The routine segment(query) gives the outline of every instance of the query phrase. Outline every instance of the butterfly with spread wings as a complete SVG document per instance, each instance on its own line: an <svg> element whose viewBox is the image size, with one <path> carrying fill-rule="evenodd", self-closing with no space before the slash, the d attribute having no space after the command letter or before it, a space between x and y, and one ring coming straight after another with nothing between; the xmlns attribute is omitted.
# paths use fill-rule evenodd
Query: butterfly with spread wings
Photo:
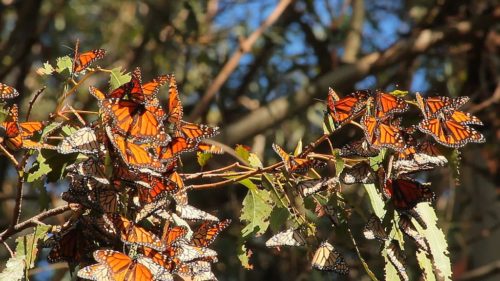
<svg viewBox="0 0 500 281"><path fill-rule="evenodd" d="M409 107L407 103L403 99L392 94L378 91L374 94L374 98L373 100L375 104L374 106L375 116L378 118L384 118L391 115L395 113L401 113L407 111Z"/></svg>
<svg viewBox="0 0 500 281"><path fill-rule="evenodd" d="M78 49L79 49L79 41L77 41L75 49L74 59L73 60L72 73L76 74L81 72L85 70L95 61L99 59L101 59L105 56L106 52L104 49L96 49L80 53Z"/></svg>
<svg viewBox="0 0 500 281"><path fill-rule="evenodd" d="M392 123L389 121L385 121L379 120L375 117L370 115L364 115L361 121L364 131L365 137L372 147L378 149L385 147L390 148L401 153L406 147L402 134L401 136L401 129L396 123Z"/></svg>
<svg viewBox="0 0 500 281"><path fill-rule="evenodd" d="M205 222L194 232L191 240L191 244L200 247L206 247L213 243L213 242L219 234L221 232L231 224L231 219L225 219L218 222Z"/></svg>
<svg viewBox="0 0 500 281"><path fill-rule="evenodd" d="M36 121L24 122L19 123L18 117L19 113L17 105L14 104L9 110L9 113L6 121L0 123L0 128L3 132L0 131L4 141L0 141L4 143L10 148L14 150L17 150L21 148L38 148L42 145L28 139L35 135L35 134L41 132L44 126L43 122Z"/></svg>
<svg viewBox="0 0 500 281"><path fill-rule="evenodd" d="M459 148L471 142L478 143L482 143L486 141L483 135L468 125L471 124L482 125L482 122L476 117L468 113L456 110L459 107L468 101L468 98L460 98L456 100L442 98L437 100L440 102L434 102L434 99L430 98L431 100L423 98L417 93L417 102L424 116L424 120L418 124L418 129L422 132L430 135L439 143L448 147Z"/></svg>
<svg viewBox="0 0 500 281"><path fill-rule="evenodd" d="M155 249L161 251L165 249L166 245L154 234L139 226L134 225L134 223L130 221L126 218L118 214L105 214L103 217L107 225L106 231L111 234L118 235L122 242L129 244L134 244L144 246Z"/></svg>
<svg viewBox="0 0 500 281"><path fill-rule="evenodd" d="M396 210L410 210L414 208L418 203L423 202L431 202L435 200L435 195L429 187L414 180L398 178L399 179L387 179L383 185L383 192L385 196L391 200Z"/></svg>
<svg viewBox="0 0 500 281"><path fill-rule="evenodd" d="M329 88L327 103L327 111L332 118L336 126L341 126L353 119L361 112L362 112L365 107L367 100L371 94L371 92L367 90L356 91L341 98L337 95L333 89Z"/></svg>

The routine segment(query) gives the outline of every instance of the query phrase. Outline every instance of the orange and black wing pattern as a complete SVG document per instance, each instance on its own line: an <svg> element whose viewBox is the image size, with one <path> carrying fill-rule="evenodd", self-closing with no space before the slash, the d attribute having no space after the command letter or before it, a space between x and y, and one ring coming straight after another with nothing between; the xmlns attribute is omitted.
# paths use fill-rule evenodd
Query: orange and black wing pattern
<svg viewBox="0 0 500 281"><path fill-rule="evenodd" d="M228 227L231 222L229 218L215 223L211 222L203 222L200 226L193 234L191 242L194 245L200 247L206 247L213 243L213 242L219 234L221 232Z"/></svg>
<svg viewBox="0 0 500 281"><path fill-rule="evenodd" d="M472 128L466 125L466 123L459 123L453 119L453 113L441 113L435 118L425 119L418 124L418 128L419 130L432 136L440 144L450 147L459 148L470 142L479 143L485 142L484 136Z"/></svg>
<svg viewBox="0 0 500 281"><path fill-rule="evenodd" d="M1 83L0 84L0 100L11 99L16 97L19 96L19 92L14 88L11 86Z"/></svg>
<svg viewBox="0 0 500 281"><path fill-rule="evenodd" d="M441 96L432 97L424 98L417 92L416 97L417 103L423 113L425 118L431 118L436 117L437 114L443 112L450 110L458 109L459 108L469 101L469 97L463 97L453 98Z"/></svg>
<svg viewBox="0 0 500 281"><path fill-rule="evenodd" d="M401 153L405 148L405 143L399 127L378 120L372 116L364 116L361 121L363 126L366 139L374 148L380 148L384 147L393 149Z"/></svg>
<svg viewBox="0 0 500 281"><path fill-rule="evenodd" d="M130 221L126 218L118 214L110 214L104 216L106 222L112 233L119 235L122 242L129 244L134 244L147 247L161 251L165 249L165 244L155 235L143 228L139 226L134 225L134 223Z"/></svg>
<svg viewBox="0 0 500 281"><path fill-rule="evenodd" d="M73 73L78 73L83 71L89 67L93 62L104 57L106 52L104 49L96 49L94 50L88 51L81 53L77 53L75 54L75 58L73 64Z"/></svg>
<svg viewBox="0 0 500 281"><path fill-rule="evenodd" d="M355 117L359 113L363 110L365 104L369 96L369 92L364 90L355 92L348 95L340 99L335 92L330 88L327 100L327 106L328 112L338 127L346 123Z"/></svg>
<svg viewBox="0 0 500 281"><path fill-rule="evenodd" d="M375 116L378 118L382 118L394 113L399 113L404 112L408 110L408 104L401 98L388 93L381 92L377 92L375 99Z"/></svg>
<svg viewBox="0 0 500 281"><path fill-rule="evenodd" d="M386 197L391 199L394 205L397 210L406 210L413 209L418 203L423 202L431 202L435 199L435 195L430 189L427 185L423 185L416 181L407 179L388 179L385 183L383 190Z"/></svg>
<svg viewBox="0 0 500 281"><path fill-rule="evenodd" d="M169 76L169 90L168 111L168 115L167 119L168 123L172 124L176 127L178 126L181 121L183 117L183 107L182 107L177 86L176 80L174 75L170 75L172 76Z"/></svg>

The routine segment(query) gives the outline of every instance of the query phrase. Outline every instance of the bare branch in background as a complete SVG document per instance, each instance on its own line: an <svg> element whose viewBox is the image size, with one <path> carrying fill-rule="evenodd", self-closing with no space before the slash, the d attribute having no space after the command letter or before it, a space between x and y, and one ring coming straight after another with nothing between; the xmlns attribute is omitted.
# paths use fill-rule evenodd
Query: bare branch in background
<svg viewBox="0 0 500 281"><path fill-rule="evenodd" d="M282 15L285 10L292 2L292 0L282 0L276 7L275 9L257 30L256 30L247 38L241 42L239 48L234 53L205 92L202 98L193 110L188 119L192 121L198 118L205 110L221 87L227 80L237 67L241 58L244 54L249 52L254 44L268 28Z"/></svg>
<svg viewBox="0 0 500 281"><path fill-rule="evenodd" d="M365 13L364 0L354 0L352 7L352 14L350 24L350 29L347 35L345 42L345 48L344 54L342 60L346 63L353 63L356 61L359 51L361 47L362 39L362 33L363 25L365 17Z"/></svg>
<svg viewBox="0 0 500 281"><path fill-rule="evenodd" d="M311 86L292 95L275 99L266 106L258 109L250 113L245 117L227 126L221 137L226 144L236 144L267 129L302 110L314 102L315 98L323 97L329 86L335 87L341 92L350 88L355 82L373 72L382 70L395 64L405 61L425 52L437 45L456 40L470 40L475 32L489 26L493 20L499 20L499 15L479 17L471 21L463 21L443 28L431 29L424 29L411 38L401 40L383 52L375 52L365 56L353 64L344 66L323 75L313 82Z"/></svg>

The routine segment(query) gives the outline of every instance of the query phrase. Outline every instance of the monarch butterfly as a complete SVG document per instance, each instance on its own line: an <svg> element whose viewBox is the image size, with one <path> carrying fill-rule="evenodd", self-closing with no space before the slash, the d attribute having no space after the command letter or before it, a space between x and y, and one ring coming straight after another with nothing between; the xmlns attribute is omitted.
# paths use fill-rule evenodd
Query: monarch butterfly
<svg viewBox="0 0 500 281"><path fill-rule="evenodd" d="M188 220L200 220L213 221L218 222L219 220L218 218L208 213L189 205L178 205L180 204L176 205L176 211L181 218Z"/></svg>
<svg viewBox="0 0 500 281"><path fill-rule="evenodd" d="M77 273L77 276L81 278L99 281L112 280L113 277L109 271L107 266L102 264L94 264L80 269Z"/></svg>
<svg viewBox="0 0 500 281"><path fill-rule="evenodd" d="M324 190L330 187L336 186L340 183L339 182L338 178L334 177L330 178L326 178L307 180L300 181L296 186L299 190L303 197L306 197L315 194Z"/></svg>
<svg viewBox="0 0 500 281"><path fill-rule="evenodd" d="M380 220L375 214L372 214L366 224L363 230L363 233L366 239L378 239L376 240L384 241L388 239L388 236L384 229Z"/></svg>
<svg viewBox="0 0 500 281"><path fill-rule="evenodd" d="M200 281L217 280L217 279L211 270L211 267L209 262L204 261L200 260L201 261L195 261L190 263L189 266L193 281Z"/></svg>
<svg viewBox="0 0 500 281"><path fill-rule="evenodd" d="M169 80L169 76L165 75L161 75L155 78L151 81L144 84L142 84L142 76L140 68L136 67L132 73L132 77L131 80L132 86L129 93L130 99L134 102L141 104L147 104L153 106L159 106L159 102L156 96L158 92L160 87L167 83Z"/></svg>
<svg viewBox="0 0 500 281"><path fill-rule="evenodd" d="M296 229L288 229L286 230L278 233L273 236L268 240L265 243L266 247L292 246L302 246L306 244L306 241L303 235Z"/></svg>
<svg viewBox="0 0 500 281"><path fill-rule="evenodd" d="M392 240L386 248L387 254L388 257L390 261L398 271L398 274L402 280L407 281L409 280L409 278L406 271L405 258L403 253L399 245L396 241L397 240Z"/></svg>
<svg viewBox="0 0 500 281"><path fill-rule="evenodd" d="M419 233L415 227L411 220L411 218L406 215L402 214L399 218L399 222L398 224L400 229L407 235L413 239L419 248L427 252L429 252L429 247L423 236L419 234Z"/></svg>
<svg viewBox="0 0 500 281"><path fill-rule="evenodd" d="M224 150L223 149L222 147L214 144L210 144L205 142L199 142L197 148L198 151L203 153L218 154L222 154Z"/></svg>
<svg viewBox="0 0 500 281"><path fill-rule="evenodd" d="M89 278L93 280L118 280L123 281L160 279L165 280L172 280L172 278L168 272L154 263L150 258L139 256L133 259L126 255L120 252L112 250L98 250L94 252L94 259L100 264L96 265L92 265L81 269L77 274L80 278ZM108 271L104 271L99 265L104 266Z"/></svg>
<svg viewBox="0 0 500 281"><path fill-rule="evenodd" d="M93 246L85 235L83 235L83 230L79 227L80 223L78 221L77 224L72 227L68 230L61 234L53 235L55 236L51 238L54 244L47 257L47 260L51 263L56 263L62 261L66 261L70 264L74 264L90 260L89 254L96 248Z"/></svg>
<svg viewBox="0 0 500 281"><path fill-rule="evenodd" d="M469 97L464 97L452 98L441 96L424 98L418 93L416 93L416 97L417 103L419 107L422 111L424 115L424 118L434 118L439 113L460 108L462 106L469 101Z"/></svg>
<svg viewBox="0 0 500 281"><path fill-rule="evenodd" d="M349 94L344 97L340 99L333 89L329 88L329 91L327 101L327 106L328 112L332 118L336 126L340 126L346 123L352 119L363 110L367 100L370 95L370 91L366 90L357 91L353 93Z"/></svg>
<svg viewBox="0 0 500 281"><path fill-rule="evenodd" d="M106 51L103 49L96 49L88 51L81 53L78 52L78 41L75 49L75 53L72 70L72 73L77 73L81 72L89 67L95 60L102 59L105 55Z"/></svg>
<svg viewBox="0 0 500 281"><path fill-rule="evenodd" d="M365 157L373 157L378 155L379 151L379 150L372 147L366 140L367 139L363 139L358 141L354 141L350 143L345 145L340 149L339 154L340 157L350 157L354 156Z"/></svg>
<svg viewBox="0 0 500 281"><path fill-rule="evenodd" d="M180 249L177 253L176 257L182 262L188 262L197 259L209 257L215 257L217 256L217 252L208 248L188 245L189 244L181 244L178 246L171 246L174 248L178 247Z"/></svg>
<svg viewBox="0 0 500 281"><path fill-rule="evenodd" d="M316 251L313 257L312 262L312 267L320 270L329 271L334 271L338 273L343 275L348 274L349 268L344 259L338 251L328 242L324 240Z"/></svg>
<svg viewBox="0 0 500 281"><path fill-rule="evenodd" d="M221 231L228 227L231 222L231 219L225 219L216 223L210 222L206 222L202 223L200 227L193 233L191 240L191 244L200 247L206 247L213 243L213 242Z"/></svg>
<svg viewBox="0 0 500 281"><path fill-rule="evenodd" d="M401 98L393 95L389 93L379 92L375 92L375 116L378 118L383 118L391 114L404 112L408 110L408 104Z"/></svg>
<svg viewBox="0 0 500 281"><path fill-rule="evenodd" d="M425 119L418 124L418 129L424 133L431 135L438 143L450 147L459 148L470 142L481 143L485 142L484 136L472 128L468 126L463 122L458 122L453 119L453 112L441 112L434 118Z"/></svg>
<svg viewBox="0 0 500 281"><path fill-rule="evenodd" d="M70 135L64 138L57 148L58 152L62 154L76 153L91 154L96 154L105 148L101 147L102 143L98 141L97 137L93 129L88 127L83 127Z"/></svg>
<svg viewBox="0 0 500 281"><path fill-rule="evenodd" d="M187 152L194 151L197 147L198 144L193 139L189 139L182 137L175 137L165 146L157 147L156 152L160 160L160 161L169 163L175 161L178 155L182 153Z"/></svg>
<svg viewBox="0 0 500 281"><path fill-rule="evenodd" d="M86 160L72 164L66 167L66 170L71 173L87 178L92 178L100 183L109 186L110 182L107 177L104 164L99 160L92 158L85 159Z"/></svg>
<svg viewBox="0 0 500 281"><path fill-rule="evenodd" d="M169 93L168 110L168 114L167 121L171 124L173 124L175 128L177 128L183 116L183 107L182 107L177 86L176 80L174 75L171 75L169 81Z"/></svg>
<svg viewBox="0 0 500 281"><path fill-rule="evenodd" d="M384 195L392 200L394 207L398 210L406 210L413 209L418 203L423 202L431 202L435 200L435 195L428 186L413 180L398 178L400 179L389 179L385 180L385 184L383 186Z"/></svg>
<svg viewBox="0 0 500 281"><path fill-rule="evenodd" d="M145 246L161 251L165 249L165 245L157 236L143 228L135 225L130 221L126 218L118 214L105 214L103 217L107 224L108 229L105 229L110 233L119 235L122 242L129 244L135 244Z"/></svg>
<svg viewBox="0 0 500 281"><path fill-rule="evenodd" d="M137 142L152 142L159 145L167 144L170 140L170 136L166 134L165 129L160 121L164 113L161 107L138 104L132 101L116 99L106 99L101 102L101 105L104 110L111 118L115 129L121 134Z"/></svg>
<svg viewBox="0 0 500 281"><path fill-rule="evenodd" d="M402 152L405 148L405 143L402 136L400 132L400 128L392 124L389 124L379 120L372 116L364 116L361 121L364 131L366 139L371 145L372 147L377 148L387 147L399 152Z"/></svg>
<svg viewBox="0 0 500 281"><path fill-rule="evenodd" d="M177 193L173 194L173 197L177 205L184 206L188 204L188 199L186 189L180 189Z"/></svg>
<svg viewBox="0 0 500 281"><path fill-rule="evenodd" d="M428 141L424 141L414 146L411 146L405 150L403 154L399 154L397 159L394 163L394 168L397 172L397 176L398 175L433 169L434 168L440 166L445 166L448 162L446 158L441 153L434 143Z"/></svg>
<svg viewBox="0 0 500 281"><path fill-rule="evenodd" d="M19 92L14 88L11 86L1 83L0 84L0 100L11 99L16 97L19 96Z"/></svg>
<svg viewBox="0 0 500 281"><path fill-rule="evenodd" d="M152 203L158 200L158 198L166 196L169 194L175 193L178 189L178 185L170 180L165 180L161 178L152 176L147 178L149 180L148 184L151 188L146 188L141 186L137 186L139 199L141 205Z"/></svg>
<svg viewBox="0 0 500 281"><path fill-rule="evenodd" d="M162 240L167 246L168 247L184 241L186 236L188 232L188 229L184 226L171 226L168 222L164 227L163 235L162 236Z"/></svg>
<svg viewBox="0 0 500 281"><path fill-rule="evenodd" d="M106 130L108 137L122 159L129 167L139 169L145 168L155 171L161 172L165 170L165 168L159 160L151 153L154 150L151 147L145 144L136 144L128 141L122 136L112 131L111 127L106 127Z"/></svg>
<svg viewBox="0 0 500 281"><path fill-rule="evenodd" d="M21 148L26 147L25 142L36 133L41 131L45 123L36 121L18 123L18 114L19 116L18 108L16 104L15 104L9 108L9 113L6 121L0 123L0 128L4 131L3 142L10 148L16 150ZM35 142L30 142L33 146L38 147Z"/></svg>
<svg viewBox="0 0 500 281"><path fill-rule="evenodd" d="M325 162L315 159L310 159L300 158L292 156L285 152L283 148L273 143L272 147L273 147L274 151L278 154L284 163L285 169L289 172L294 173L298 173L305 172L313 168L321 168L327 165Z"/></svg>
<svg viewBox="0 0 500 281"><path fill-rule="evenodd" d="M198 141L205 138L213 137L219 133L219 127L212 127L202 124L197 124L181 121L177 131L176 136L184 137L191 140Z"/></svg>
<svg viewBox="0 0 500 281"><path fill-rule="evenodd" d="M345 184L351 184L360 183L367 184L374 183L376 178L375 171L371 167L369 163L361 162L357 164L349 168L349 167L344 168L339 177L340 181Z"/></svg>

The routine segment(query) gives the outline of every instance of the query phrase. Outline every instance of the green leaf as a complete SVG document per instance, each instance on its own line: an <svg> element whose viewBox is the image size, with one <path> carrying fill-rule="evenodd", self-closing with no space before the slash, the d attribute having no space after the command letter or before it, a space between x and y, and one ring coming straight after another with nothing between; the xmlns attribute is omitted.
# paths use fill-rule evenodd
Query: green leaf
<svg viewBox="0 0 500 281"><path fill-rule="evenodd" d="M213 154L209 153L197 152L197 161L200 166L200 167L204 167L213 156Z"/></svg>
<svg viewBox="0 0 500 281"><path fill-rule="evenodd" d="M330 114L325 114L323 126L323 130L324 134L328 135L332 134L335 130L336 129L332 118L331 118Z"/></svg>
<svg viewBox="0 0 500 281"><path fill-rule="evenodd" d="M43 65L43 67L38 68L36 71L37 74L42 75L51 75L56 71L52 65L50 63L46 62Z"/></svg>
<svg viewBox="0 0 500 281"><path fill-rule="evenodd" d="M34 189L37 191L38 195L38 201L40 205L41 209L47 209L50 201L50 197L47 192L44 182L40 180L36 181L33 184Z"/></svg>
<svg viewBox="0 0 500 281"><path fill-rule="evenodd" d="M37 246L39 240L43 240L47 233L51 228L51 226L45 225L37 225L35 228L35 232L31 234L25 236L19 237L16 240L17 245L16 246L16 255L21 255L25 256L25 264L27 265L27 269L34 268L34 262L36 258L38 251L38 244Z"/></svg>
<svg viewBox="0 0 500 281"><path fill-rule="evenodd" d="M74 163L78 157L79 154L77 153L62 155L56 151L50 150L41 150L38 155L29 172L26 178L26 182L33 182L40 179L44 176L46 176L48 182L55 182L62 178L64 171L66 167L69 163Z"/></svg>
<svg viewBox="0 0 500 281"><path fill-rule="evenodd" d="M243 201L241 210L240 221L247 225L241 231L243 239L253 234L257 236L261 235L266 231L270 224L269 219L273 206L270 195L270 192L266 190L260 190L256 188L249 188L248 192L246 196Z"/></svg>
<svg viewBox="0 0 500 281"><path fill-rule="evenodd" d="M263 168L263 165L261 161L256 154L252 153L250 153L248 159L248 161L251 167L256 168Z"/></svg>
<svg viewBox="0 0 500 281"><path fill-rule="evenodd" d="M452 273L447 242L443 232L437 225L437 217L434 208L428 203L421 203L416 206L416 211L420 214L422 219L428 227L424 229L417 223L414 224L418 232L423 235L429 246L435 271L439 276L438 280L451 280Z"/></svg>
<svg viewBox="0 0 500 281"><path fill-rule="evenodd" d="M130 73L126 73L121 67L117 67L113 69L112 69L110 74L110 78L109 82L111 91L130 81L131 77Z"/></svg>
<svg viewBox="0 0 500 281"><path fill-rule="evenodd" d="M236 154L242 158L248 165L249 163L250 152L244 147L246 146L241 145L237 145L235 149Z"/></svg>
<svg viewBox="0 0 500 281"><path fill-rule="evenodd" d="M56 68L57 73L59 73L60 74L66 70L68 71L68 76L70 72L71 73L73 65L72 59L68 56L63 56L65 57L61 57L57 58L56 63L57 67Z"/></svg>
<svg viewBox="0 0 500 281"><path fill-rule="evenodd" d="M422 269L422 274L423 280L430 281L435 281L436 279L433 271L433 267L432 262L424 251L420 250L418 250L416 254L417 260L421 269Z"/></svg>
<svg viewBox="0 0 500 281"><path fill-rule="evenodd" d="M299 140L299 141L294 151L293 155L295 156L299 155L302 151L303 147L302 140Z"/></svg>
<svg viewBox="0 0 500 281"><path fill-rule="evenodd" d="M377 189L374 184L364 184L364 187L369 197L372 208L375 214L378 218L383 219L384 216L386 211L385 208L384 199L383 201L382 195Z"/></svg>
<svg viewBox="0 0 500 281"><path fill-rule="evenodd" d="M8 260L4 269L0 274L0 280L18 281L23 279L25 270L25 257L24 255L16 254L16 256L11 258Z"/></svg>
<svg viewBox="0 0 500 281"><path fill-rule="evenodd" d="M240 260L241 264L244 268L249 270L252 269L253 269L253 265L251 265L249 259L251 255L251 251L248 250L243 242L244 241L240 239L238 244L237 253L238 259Z"/></svg>
<svg viewBox="0 0 500 281"><path fill-rule="evenodd" d="M274 234L280 231L286 223L290 214L288 210L288 209L280 207L275 207L272 211L270 217L270 227Z"/></svg>
<svg viewBox="0 0 500 281"><path fill-rule="evenodd" d="M339 155L339 150L336 150L332 152L334 154L335 158L335 169L336 175L338 178L342 172L345 166L345 162Z"/></svg>
<svg viewBox="0 0 500 281"><path fill-rule="evenodd" d="M409 92L408 91L400 90L395 90L390 93L395 96L402 97L406 96Z"/></svg>

